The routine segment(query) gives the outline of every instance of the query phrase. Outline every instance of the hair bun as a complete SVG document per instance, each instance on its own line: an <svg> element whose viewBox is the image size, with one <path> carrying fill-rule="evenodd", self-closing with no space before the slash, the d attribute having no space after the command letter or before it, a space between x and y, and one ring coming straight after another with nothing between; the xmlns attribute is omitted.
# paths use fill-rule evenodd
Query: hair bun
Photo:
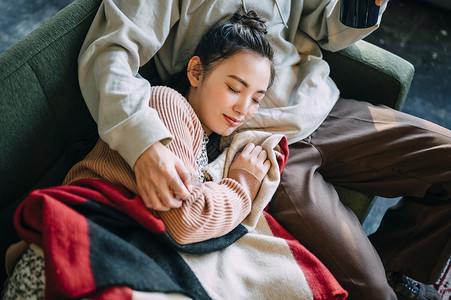
<svg viewBox="0 0 451 300"><path fill-rule="evenodd" d="M244 7L241 6L234 14L231 20L232 23L243 26L248 27L251 29L257 30L265 34L267 34L267 30L266 21L265 19L259 16L258 16L256 12L252 10L247 12L245 11Z"/></svg>

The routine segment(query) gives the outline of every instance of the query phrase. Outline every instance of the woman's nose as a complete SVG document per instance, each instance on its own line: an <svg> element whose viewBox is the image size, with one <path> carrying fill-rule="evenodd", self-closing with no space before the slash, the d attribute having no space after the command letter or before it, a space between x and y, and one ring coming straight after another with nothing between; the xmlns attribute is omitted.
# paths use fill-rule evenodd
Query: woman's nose
<svg viewBox="0 0 451 300"><path fill-rule="evenodd" d="M245 98L243 98L238 100L234 107L234 111L240 115L245 115L248 113L250 102L251 99Z"/></svg>

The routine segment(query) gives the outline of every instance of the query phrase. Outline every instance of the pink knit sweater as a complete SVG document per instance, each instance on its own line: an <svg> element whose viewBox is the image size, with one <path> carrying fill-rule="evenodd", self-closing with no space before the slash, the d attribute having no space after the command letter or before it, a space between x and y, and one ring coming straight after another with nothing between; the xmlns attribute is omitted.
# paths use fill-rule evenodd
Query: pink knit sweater
<svg viewBox="0 0 451 300"><path fill-rule="evenodd" d="M200 183L195 185L189 199L179 208L164 212L155 212L164 222L168 232L177 243L184 244L206 240L226 234L243 221L250 211L252 200L255 196L260 186L259 180L251 173L243 169L234 169L229 172L229 178L224 178L219 183L211 182ZM175 139L166 146L182 160L192 177L197 179L197 170L196 159L200 153L203 137L203 131L200 121L191 106L183 96L174 90L167 87L152 87L151 99L149 105L158 111L159 116ZM133 171L117 151L111 150L107 144L99 139L93 150L85 158L71 169L65 179L63 184L69 184L79 179L96 178L122 185L137 194L137 186Z"/></svg>

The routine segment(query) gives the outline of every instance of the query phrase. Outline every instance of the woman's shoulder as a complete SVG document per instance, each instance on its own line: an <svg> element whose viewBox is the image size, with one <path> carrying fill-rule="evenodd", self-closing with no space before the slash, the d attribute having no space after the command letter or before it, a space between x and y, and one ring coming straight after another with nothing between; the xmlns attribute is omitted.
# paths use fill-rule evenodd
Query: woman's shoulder
<svg viewBox="0 0 451 300"><path fill-rule="evenodd" d="M153 86L151 89L151 97L149 105L157 111L161 119L165 123L169 130L176 124L176 126L188 126L190 131L193 133L202 130L201 124L194 110L185 97L177 91L167 86Z"/></svg>
<svg viewBox="0 0 451 300"><path fill-rule="evenodd" d="M154 108L164 107L168 109L175 109L179 110L180 108L184 109L188 109L189 111L193 110L191 106L187 100L184 96L174 89L166 86L153 86L151 89L151 97L149 105Z"/></svg>

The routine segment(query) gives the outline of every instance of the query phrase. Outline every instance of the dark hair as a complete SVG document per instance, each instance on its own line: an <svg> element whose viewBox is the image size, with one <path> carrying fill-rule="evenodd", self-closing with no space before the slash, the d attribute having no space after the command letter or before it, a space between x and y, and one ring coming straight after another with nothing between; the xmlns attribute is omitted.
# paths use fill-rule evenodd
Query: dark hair
<svg viewBox="0 0 451 300"><path fill-rule="evenodd" d="M199 57L201 61L204 77L220 63L233 55L242 51L256 54L269 59L271 67L271 74L269 86L273 84L275 74L273 62L274 50L272 45L267 36L267 31L266 20L260 17L253 11L245 12L244 8L240 7L229 20L224 23L219 23L212 26L203 34L193 55ZM187 64L182 71L171 77L166 84L175 89L185 96L188 91L190 86L187 76Z"/></svg>

